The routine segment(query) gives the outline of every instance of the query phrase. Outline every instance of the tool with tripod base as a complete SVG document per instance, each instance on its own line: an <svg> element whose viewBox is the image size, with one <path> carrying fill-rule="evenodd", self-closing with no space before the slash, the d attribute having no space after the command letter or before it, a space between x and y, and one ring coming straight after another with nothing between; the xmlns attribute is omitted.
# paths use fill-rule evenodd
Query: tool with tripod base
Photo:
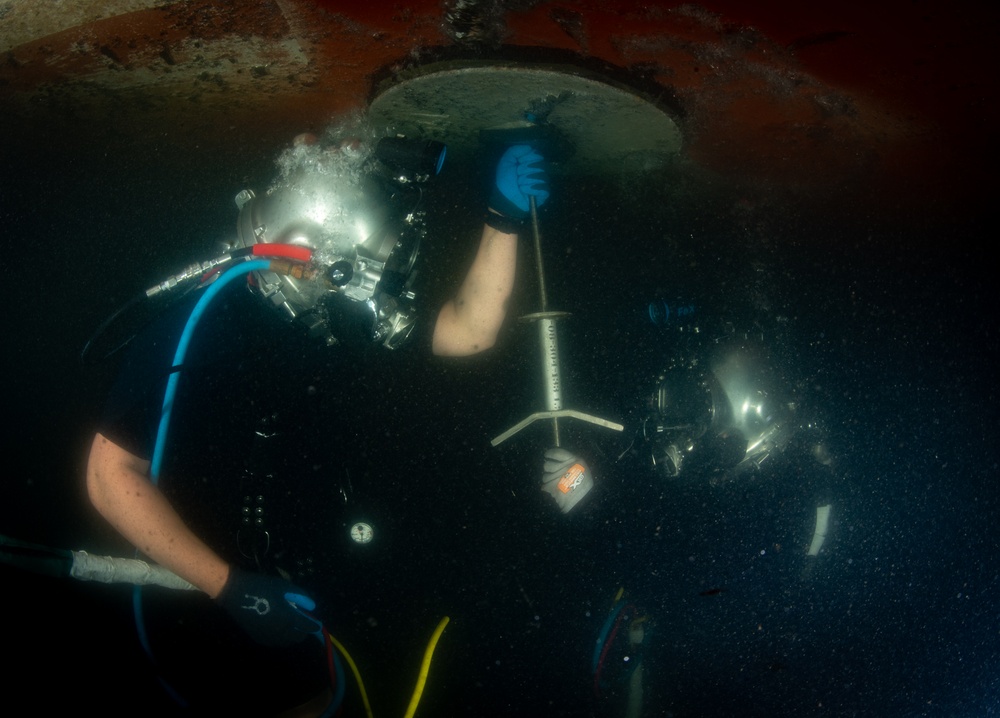
<svg viewBox="0 0 1000 718"><path fill-rule="evenodd" d="M559 422L561 418L573 418L589 422L616 431L622 431L624 425L576 410L563 407L560 361L556 324L559 319L569 316L568 312L549 310L541 248L541 239L535 198L530 196L530 217L532 225L536 266L540 290L540 311L521 316L520 320L526 322L536 322L539 328L546 409L531 414L490 441L493 446L498 445L538 420L552 420L554 446L560 447L560 427Z"/></svg>

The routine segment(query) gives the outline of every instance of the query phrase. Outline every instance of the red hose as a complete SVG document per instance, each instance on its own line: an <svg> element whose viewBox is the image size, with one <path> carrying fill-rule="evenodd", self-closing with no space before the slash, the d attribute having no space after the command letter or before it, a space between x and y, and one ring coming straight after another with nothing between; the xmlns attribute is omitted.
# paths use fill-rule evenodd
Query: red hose
<svg viewBox="0 0 1000 718"><path fill-rule="evenodd" d="M304 246L298 245L271 243L258 243L251 246L251 253L256 256L273 257L282 257L303 262L310 262L312 255L312 250Z"/></svg>

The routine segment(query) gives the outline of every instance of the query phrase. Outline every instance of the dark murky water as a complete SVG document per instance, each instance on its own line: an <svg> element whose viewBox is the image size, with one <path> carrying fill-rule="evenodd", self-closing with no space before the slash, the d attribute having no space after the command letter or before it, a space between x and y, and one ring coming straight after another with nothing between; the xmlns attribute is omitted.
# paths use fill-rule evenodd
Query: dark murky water
<svg viewBox="0 0 1000 718"><path fill-rule="evenodd" d="M644 657L648 715L983 716L1000 706L998 615L996 405L997 328L978 215L918 229L851 214L850 208L805 206L783 196L750 200L692 182L678 190L678 175L629 184L555 176L553 198L541 214L550 307L573 312L560 326L567 406L633 423L673 337L643 318L650 299L686 297L708 316L765 317L785 340L783 359L805 389L808 407L822 413L836 459L830 538L811 570L804 574L814 498L799 461L725 487L661 479L637 460L615 462L633 436L568 421L563 443L589 453L600 483L580 512L561 518L535 488L548 427L534 426L494 449L488 440L541 406L534 329L512 321L492 354L451 368L437 360L374 359L343 380L349 420L365 428L343 452L343 467L385 545L369 557L351 548L342 531L355 506L318 506L301 520L318 542L310 550L323 568L306 579L323 599L327 624L354 652L378 715L402 709L415 681L424 644L442 614L452 617L438 647L421 709L426 715L609 715L624 695L625 656L609 651L604 702L593 702L592 650L618 588L650 622ZM84 496L82 471L95 412L111 371L81 367L77 354L100 321L133 294L195 259L210 257L235 228L235 192L270 180L277 148L218 148L192 155L186 173L165 172L155 143L142 155L65 139L49 147L20 147L4 170L6 453L0 533L45 545L125 555L127 548L98 520ZM10 698L123 713L129 699L168 706L135 639L128 589L2 570ZM449 167L427 195L433 235L424 252L423 295L438 303L458 279L476 239L483 200L473 168ZM536 275L525 251L513 315L537 308Z"/></svg>

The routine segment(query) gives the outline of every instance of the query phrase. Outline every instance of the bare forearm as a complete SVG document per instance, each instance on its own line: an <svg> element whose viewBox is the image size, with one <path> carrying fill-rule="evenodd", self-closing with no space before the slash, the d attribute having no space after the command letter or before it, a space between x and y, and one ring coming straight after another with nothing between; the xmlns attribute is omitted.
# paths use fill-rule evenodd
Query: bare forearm
<svg viewBox="0 0 1000 718"><path fill-rule="evenodd" d="M87 488L91 501L100 514L120 533L153 561L167 568L204 591L213 598L219 594L228 577L229 565L189 529L167 499L147 477L148 463L126 452L101 434L97 434L92 445L87 470Z"/></svg>
<svg viewBox="0 0 1000 718"><path fill-rule="evenodd" d="M475 258L455 297L442 307L435 328L432 351L439 356L463 356L483 351L493 346L506 315L507 307L513 289L517 252L517 237L486 226Z"/></svg>

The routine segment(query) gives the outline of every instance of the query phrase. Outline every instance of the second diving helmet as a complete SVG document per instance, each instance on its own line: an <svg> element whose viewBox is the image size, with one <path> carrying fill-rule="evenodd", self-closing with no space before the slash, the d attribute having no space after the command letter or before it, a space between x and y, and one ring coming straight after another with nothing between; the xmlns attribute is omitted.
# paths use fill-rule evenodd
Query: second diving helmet
<svg viewBox="0 0 1000 718"><path fill-rule="evenodd" d="M425 230L419 207L420 189L417 185L439 171L446 151L443 144L384 137L370 153L360 143L342 143L336 147L298 146L288 152L285 173L262 197L247 189L236 196L239 212L237 227L238 242L246 248L258 243L282 243L310 247L314 271L306 278L269 271L254 272L253 288L290 319L304 324L310 334L333 345L342 329L334 317L346 311L360 317L369 339L393 349L408 337L414 325L414 267Z"/></svg>
<svg viewBox="0 0 1000 718"><path fill-rule="evenodd" d="M713 477L731 476L759 466L775 451L781 449L788 441L795 406L762 348L733 334L710 347L707 355L677 356L657 377L655 388L648 401L648 413L644 425L644 435L651 446L652 462L664 475L674 477L688 473L705 473Z"/></svg>

